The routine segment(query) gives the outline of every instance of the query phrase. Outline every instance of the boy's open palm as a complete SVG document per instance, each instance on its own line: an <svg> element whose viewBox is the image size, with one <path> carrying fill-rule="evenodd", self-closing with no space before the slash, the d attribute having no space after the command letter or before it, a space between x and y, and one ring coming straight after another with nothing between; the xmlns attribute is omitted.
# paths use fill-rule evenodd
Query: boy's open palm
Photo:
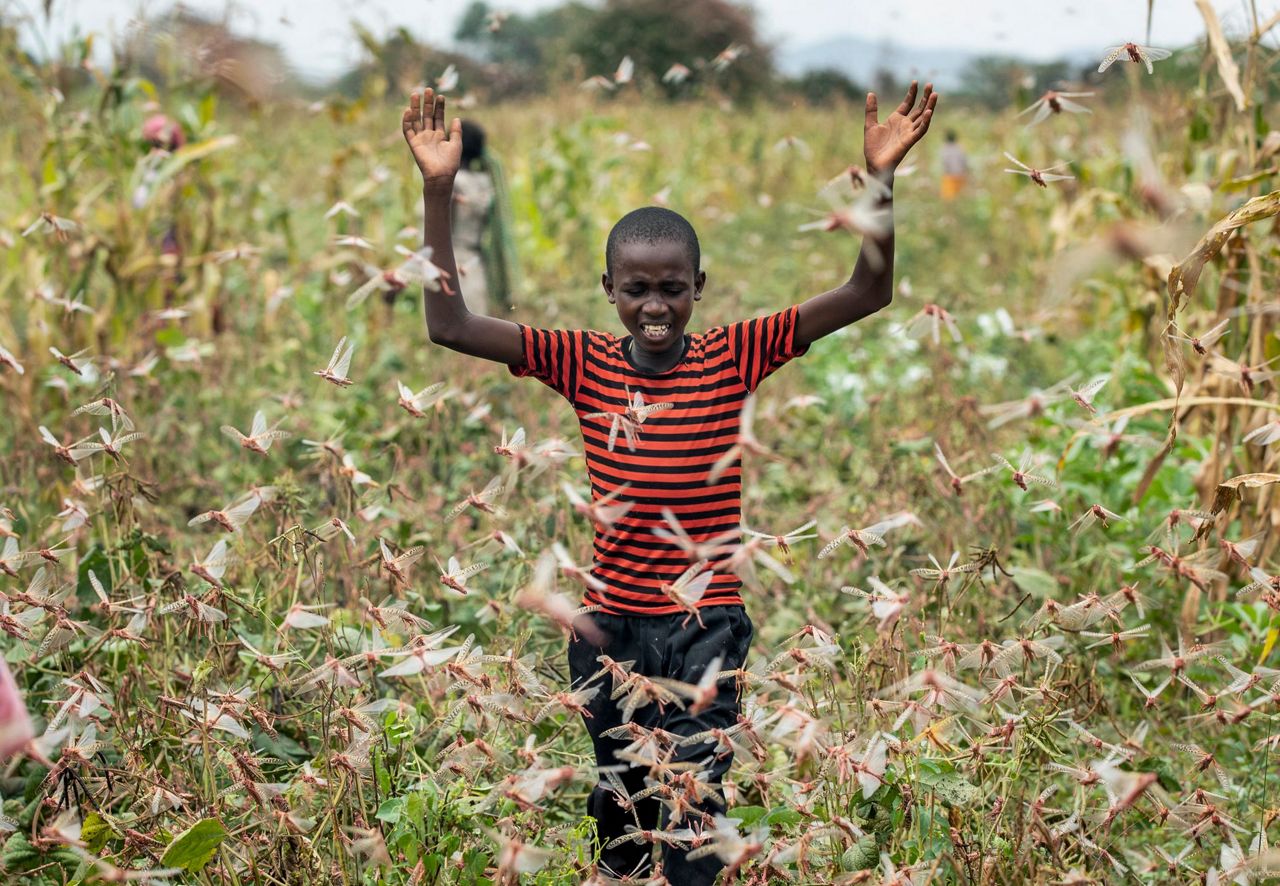
<svg viewBox="0 0 1280 886"><path fill-rule="evenodd" d="M903 101L883 123L878 120L878 104L876 95L872 92L867 95L864 129L864 152L867 168L870 172L892 174L909 150L927 132L938 96L932 90L932 84L927 84L917 106L917 82L913 80Z"/></svg>
<svg viewBox="0 0 1280 886"><path fill-rule="evenodd" d="M461 119L455 117L449 130L445 126L445 96L433 96L433 89L427 88L423 94L411 93L409 105L402 114L402 130L420 170L426 188L450 189L460 165L462 148Z"/></svg>

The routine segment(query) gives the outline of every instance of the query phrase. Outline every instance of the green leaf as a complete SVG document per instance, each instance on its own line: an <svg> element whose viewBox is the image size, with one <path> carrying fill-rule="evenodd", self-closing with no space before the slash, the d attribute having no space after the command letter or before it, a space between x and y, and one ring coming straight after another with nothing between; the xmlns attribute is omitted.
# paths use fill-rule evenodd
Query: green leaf
<svg viewBox="0 0 1280 886"><path fill-rule="evenodd" d="M1197 108L1192 117L1189 129L1189 140L1193 142L1202 142L1208 140L1211 134L1211 128L1209 119L1201 112Z"/></svg>
<svg viewBox="0 0 1280 886"><path fill-rule="evenodd" d="M215 116L217 99L215 94L211 89L201 100L198 107L198 119L202 128L207 127L213 120Z"/></svg>
<svg viewBox="0 0 1280 886"><path fill-rule="evenodd" d="M5 843L0 853L0 867L6 870L18 870L25 864L36 859L38 854L33 846L22 832L16 830Z"/></svg>
<svg viewBox="0 0 1280 886"><path fill-rule="evenodd" d="M380 791L385 794L390 794L392 789L390 774L385 765L380 765L380 761L375 757L371 762L373 766L374 772Z"/></svg>
<svg viewBox="0 0 1280 886"><path fill-rule="evenodd" d="M86 816L82 824L81 833L81 838L87 845L88 851L96 855L100 854L108 839L114 835L109 823L98 812L93 812Z"/></svg>
<svg viewBox="0 0 1280 886"><path fill-rule="evenodd" d="M76 593L77 597L97 603L97 597L87 574L92 570L103 585L105 591L110 594L112 590L112 586L109 563L106 555L101 545L95 543L90 549L86 556L80 560L77 570L77 580Z"/></svg>
<svg viewBox="0 0 1280 886"><path fill-rule="evenodd" d="M727 816L740 821L743 827L749 827L759 821L767 814L768 810L761 806L739 806L728 811Z"/></svg>
<svg viewBox="0 0 1280 886"><path fill-rule="evenodd" d="M161 860L161 866L181 868L189 872L199 871L212 859L217 849L227 835L225 827L216 819L203 819L176 837L166 850Z"/></svg>
<svg viewBox="0 0 1280 886"><path fill-rule="evenodd" d="M132 87L141 92L151 101L158 101L159 96L154 84L149 80L145 78L137 78L131 82Z"/></svg>
<svg viewBox="0 0 1280 886"><path fill-rule="evenodd" d="M1042 599L1051 597L1057 592L1058 584L1054 577L1048 573L1035 568L1014 566L1009 569L1013 582L1023 591Z"/></svg>
<svg viewBox="0 0 1280 886"><path fill-rule="evenodd" d="M397 797L393 797L383 802L376 813L375 817L379 820L389 824L395 824L400 820L403 808L403 798Z"/></svg>
<svg viewBox="0 0 1280 886"><path fill-rule="evenodd" d="M946 806L960 808L979 805L983 798L983 792L958 773L952 772L941 775L932 786L932 790L936 797Z"/></svg>
<svg viewBox="0 0 1280 886"><path fill-rule="evenodd" d="M891 450L893 454L913 454L932 453L934 444L933 438L925 437L921 437L913 440L899 441L895 441L891 443Z"/></svg>
<svg viewBox="0 0 1280 886"><path fill-rule="evenodd" d="M278 733L274 737L255 729L254 736L254 746L267 755L284 760L301 761L310 759L313 755L292 738L283 733Z"/></svg>
<svg viewBox="0 0 1280 886"><path fill-rule="evenodd" d="M176 327L167 327L158 331L155 336L156 343L166 348L179 346L186 341L186 337L182 331Z"/></svg>
<svg viewBox="0 0 1280 886"><path fill-rule="evenodd" d="M409 821L420 830L425 827L427 815L427 803L423 793L416 791L407 795L405 809Z"/></svg>
<svg viewBox="0 0 1280 886"><path fill-rule="evenodd" d="M1157 774L1157 782L1161 788L1171 793L1181 792L1182 787L1172 768L1167 760L1152 757L1132 765L1133 770L1139 772L1151 772Z"/></svg>
<svg viewBox="0 0 1280 886"><path fill-rule="evenodd" d="M841 868L846 871L856 871L869 869L877 865L879 860L875 839L867 836L845 851L841 859Z"/></svg>
<svg viewBox="0 0 1280 886"><path fill-rule="evenodd" d="M917 780L926 787L933 787L945 775L954 771L954 766L948 761L941 759L924 757L917 760Z"/></svg>
<svg viewBox="0 0 1280 886"><path fill-rule="evenodd" d="M795 810L787 807L776 807L768 813L764 820L764 824L771 825L777 824L788 825L796 824L803 820L802 815Z"/></svg>

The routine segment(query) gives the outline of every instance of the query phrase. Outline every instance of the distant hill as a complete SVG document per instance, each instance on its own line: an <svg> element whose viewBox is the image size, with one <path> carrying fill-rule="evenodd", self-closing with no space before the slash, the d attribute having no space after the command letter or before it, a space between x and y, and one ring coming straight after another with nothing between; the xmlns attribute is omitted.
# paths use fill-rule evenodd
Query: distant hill
<svg viewBox="0 0 1280 886"><path fill-rule="evenodd" d="M903 46L887 42L873 41L851 36L839 36L815 43L791 47L784 46L776 54L779 68L788 75L797 75L809 70L831 68L842 71L861 86L871 84L878 69L887 69L902 79L931 80L939 90L954 89L960 85L962 72L973 59L994 53L951 48L927 48ZM1088 49L1063 54L1063 59L1086 62L1097 54Z"/></svg>

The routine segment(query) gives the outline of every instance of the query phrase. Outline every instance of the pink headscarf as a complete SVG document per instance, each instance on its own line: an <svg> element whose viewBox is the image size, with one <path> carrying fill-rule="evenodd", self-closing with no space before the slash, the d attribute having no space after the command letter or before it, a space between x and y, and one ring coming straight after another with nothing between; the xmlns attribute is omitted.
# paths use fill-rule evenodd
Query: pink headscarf
<svg viewBox="0 0 1280 886"><path fill-rule="evenodd" d="M0 658L0 760L4 760L22 750L34 737L33 726L15 680L4 660Z"/></svg>
<svg viewBox="0 0 1280 886"><path fill-rule="evenodd" d="M142 137L156 147L171 151L175 150L183 146L187 140L181 125L164 114L154 114L145 120L142 127Z"/></svg>

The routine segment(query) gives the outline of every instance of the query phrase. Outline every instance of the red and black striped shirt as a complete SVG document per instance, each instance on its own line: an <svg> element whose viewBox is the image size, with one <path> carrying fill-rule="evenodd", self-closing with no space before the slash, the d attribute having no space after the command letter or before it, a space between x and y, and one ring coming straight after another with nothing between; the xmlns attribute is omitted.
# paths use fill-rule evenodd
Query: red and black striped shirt
<svg viewBox="0 0 1280 886"><path fill-rule="evenodd" d="M740 412L747 395L785 362L808 351L794 342L798 308L794 306L773 314L685 336L685 353L675 367L661 374L644 371L631 362L630 339L592 330L545 330L522 325L525 365L507 367L516 376L533 376L559 392L572 404L579 418L594 501L629 483L620 500L635 502L628 513L608 531L596 526L592 574L607 586L603 594L588 588L583 601L612 614L665 615L682 611L661 592L662 584L675 581L691 564L686 553L653 530L666 525L660 510L668 506L691 538L700 543L741 525L741 460L736 458L714 483L708 482L712 466L738 441ZM634 452L620 433L611 452L607 447L613 419L585 417L598 412L622 413L628 405L628 391L642 393L645 403L673 402L673 408L651 413L639 427ZM741 604L740 579L731 572L717 572L698 606Z"/></svg>

